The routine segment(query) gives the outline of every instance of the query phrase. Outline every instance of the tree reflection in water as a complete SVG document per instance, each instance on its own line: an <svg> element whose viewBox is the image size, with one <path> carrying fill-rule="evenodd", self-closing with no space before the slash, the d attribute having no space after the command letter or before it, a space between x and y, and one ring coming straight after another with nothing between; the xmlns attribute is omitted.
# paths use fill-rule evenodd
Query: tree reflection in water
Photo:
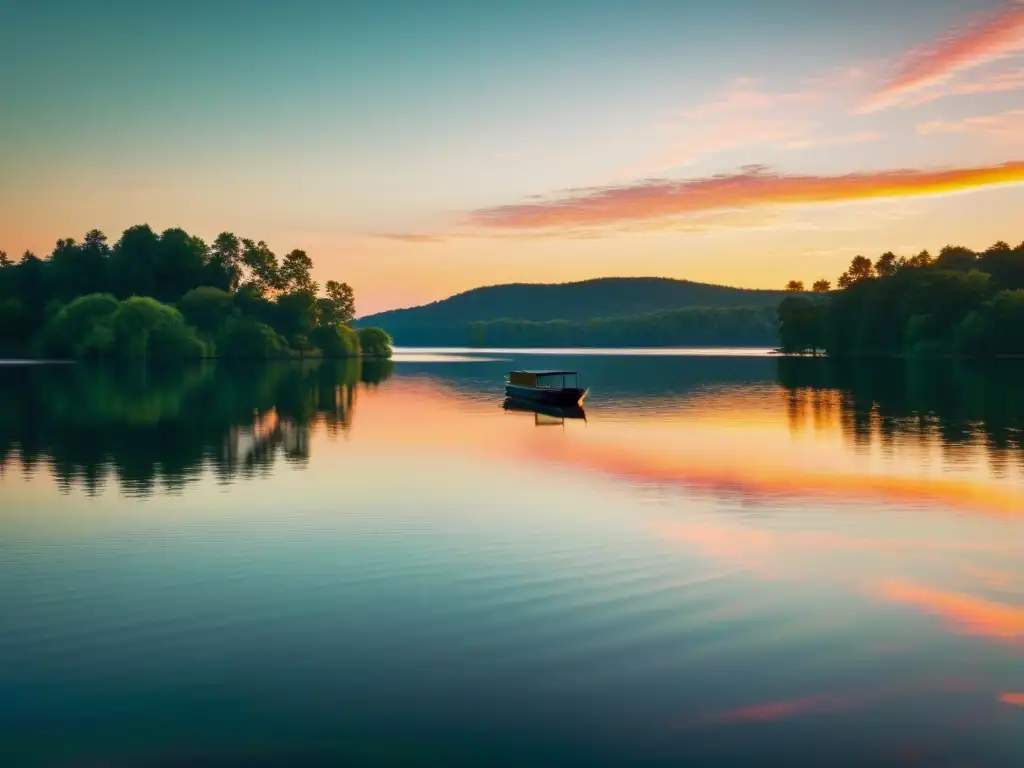
<svg viewBox="0 0 1024 768"><path fill-rule="evenodd" d="M320 361L243 365L215 363L170 368L67 366L4 366L0 371L0 471L17 464L26 475L48 468L65 491L79 485L90 493L98 493L112 474L123 493L139 495L178 490L208 468L224 483L237 476L268 474L278 455L299 465L308 459L310 427L321 422L329 434L343 434L350 428L359 386L374 385L390 377L394 366L389 361Z"/></svg>
<svg viewBox="0 0 1024 768"><path fill-rule="evenodd" d="M924 445L939 445L946 459L956 460L980 449L986 452L993 473L1005 472L1010 462L1023 460L1024 422L1024 361L1006 360L984 365L963 362L895 360L839 364L825 360L779 359L778 378L785 391L789 424L794 432L809 426L821 431L837 424L856 448L866 450L877 444L885 454L908 442Z"/></svg>

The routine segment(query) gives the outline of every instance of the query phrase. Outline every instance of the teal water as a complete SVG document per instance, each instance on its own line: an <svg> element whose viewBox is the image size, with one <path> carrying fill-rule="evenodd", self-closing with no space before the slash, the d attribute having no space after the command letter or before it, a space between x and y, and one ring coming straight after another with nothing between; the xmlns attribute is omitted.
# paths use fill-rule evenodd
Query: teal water
<svg viewBox="0 0 1024 768"><path fill-rule="evenodd" d="M0 365L0 765L433 765L1020 766L1024 762L1024 409L1019 365L981 370L950 365L835 368L821 361L778 360L759 353L578 354L488 350L401 350L393 364L306 364L143 371L69 366ZM502 374L512 367L575 367L591 390L584 419L503 410Z"/></svg>

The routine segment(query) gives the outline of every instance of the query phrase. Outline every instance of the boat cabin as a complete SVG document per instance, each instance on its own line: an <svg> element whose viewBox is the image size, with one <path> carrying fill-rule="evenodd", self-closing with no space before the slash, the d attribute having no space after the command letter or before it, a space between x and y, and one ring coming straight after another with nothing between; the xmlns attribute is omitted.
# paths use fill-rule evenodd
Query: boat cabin
<svg viewBox="0 0 1024 768"><path fill-rule="evenodd" d="M573 387L578 387L578 373L574 371L562 370L517 370L509 372L509 384L513 385L536 388L557 388L566 389L567 385ZM568 382L571 376L571 383Z"/></svg>

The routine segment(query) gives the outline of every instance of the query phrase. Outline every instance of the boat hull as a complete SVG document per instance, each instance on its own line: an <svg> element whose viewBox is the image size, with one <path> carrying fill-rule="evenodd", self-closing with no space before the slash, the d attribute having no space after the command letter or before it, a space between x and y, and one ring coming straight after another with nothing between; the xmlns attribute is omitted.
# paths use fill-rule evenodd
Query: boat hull
<svg viewBox="0 0 1024 768"><path fill-rule="evenodd" d="M585 419L586 415L582 407L577 404L565 406L559 406L521 400L513 398L507 398L502 405L505 410L539 414L564 419Z"/></svg>
<svg viewBox="0 0 1024 768"><path fill-rule="evenodd" d="M507 397L517 400L556 406L576 406L581 404L587 393L587 389L579 388L565 388L533 387L511 384L506 384L505 391Z"/></svg>

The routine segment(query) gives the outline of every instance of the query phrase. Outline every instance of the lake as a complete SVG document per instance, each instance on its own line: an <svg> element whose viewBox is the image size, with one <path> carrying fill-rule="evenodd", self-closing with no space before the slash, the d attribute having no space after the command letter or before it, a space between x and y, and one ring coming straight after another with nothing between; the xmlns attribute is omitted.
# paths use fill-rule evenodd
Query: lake
<svg viewBox="0 0 1024 768"><path fill-rule="evenodd" d="M399 349L393 363L305 363L147 370L11 364L0 369L0 765L415 765L1024 766L1024 367L1013 363L981 369L951 363L838 366L819 360L777 359L756 351L606 353ZM503 375L509 368L577 368L590 391L584 420L503 409Z"/></svg>

